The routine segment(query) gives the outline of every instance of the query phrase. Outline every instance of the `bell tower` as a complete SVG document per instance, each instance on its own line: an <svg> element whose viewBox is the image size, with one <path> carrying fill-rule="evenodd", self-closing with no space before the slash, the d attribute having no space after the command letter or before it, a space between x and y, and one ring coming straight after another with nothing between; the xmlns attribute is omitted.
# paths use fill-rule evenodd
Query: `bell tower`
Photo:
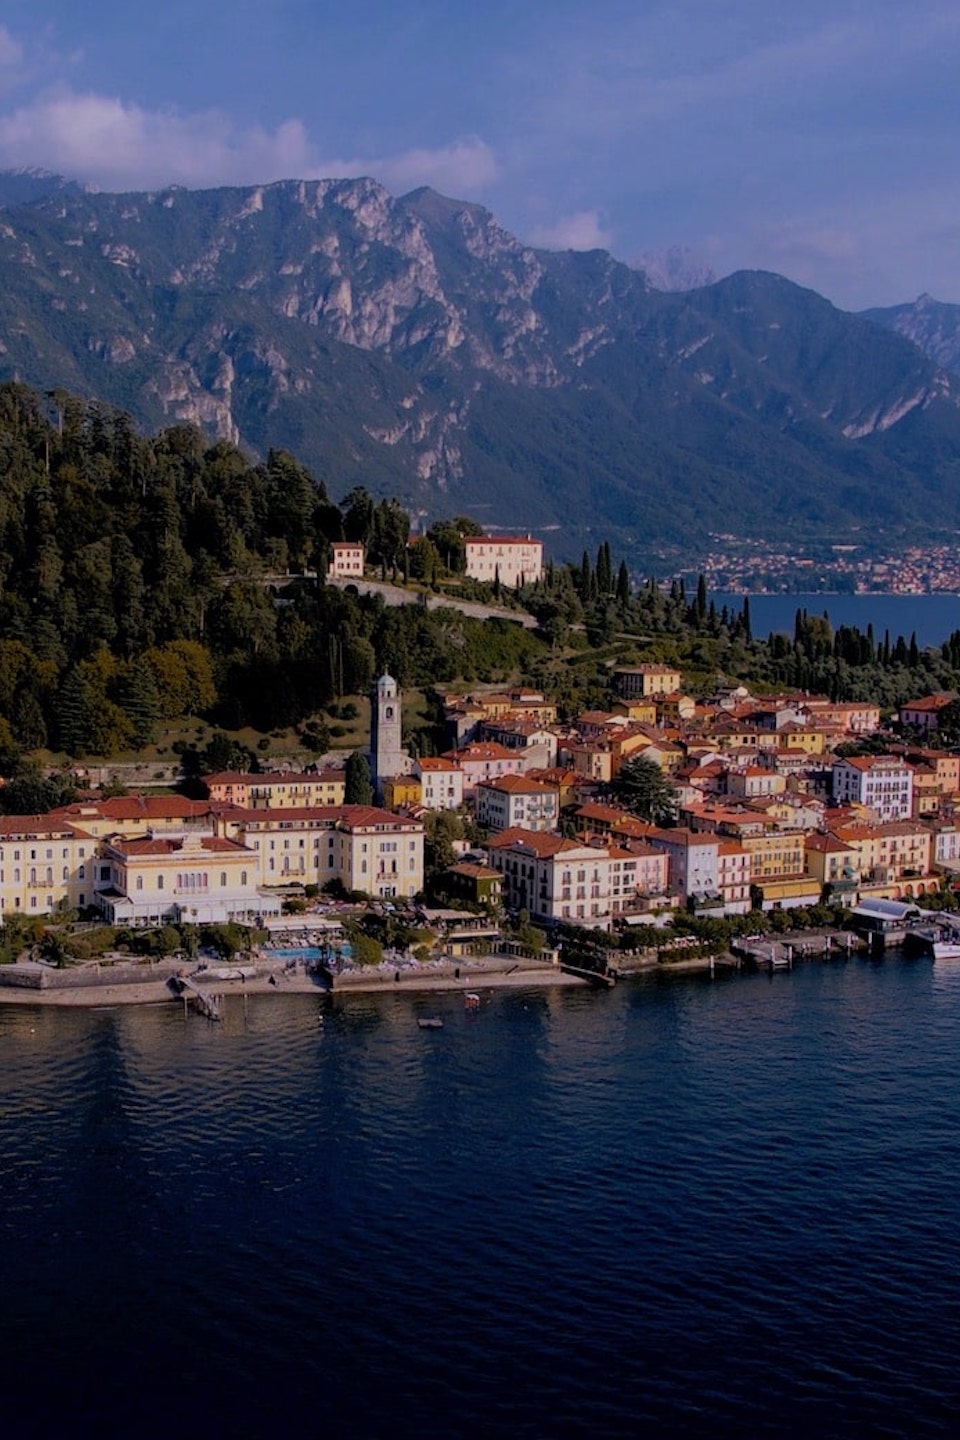
<svg viewBox="0 0 960 1440"><path fill-rule="evenodd" d="M371 709L371 744L370 748L371 776L377 801L382 803L382 788L384 779L407 773L408 757L402 748L402 709L397 683L390 675L384 674L378 681L372 698Z"/></svg>

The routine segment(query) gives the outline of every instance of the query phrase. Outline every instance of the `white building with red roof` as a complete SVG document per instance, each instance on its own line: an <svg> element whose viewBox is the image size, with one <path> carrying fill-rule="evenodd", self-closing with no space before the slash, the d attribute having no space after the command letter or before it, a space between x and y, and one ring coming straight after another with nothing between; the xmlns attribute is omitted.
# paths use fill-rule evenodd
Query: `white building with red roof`
<svg viewBox="0 0 960 1440"><path fill-rule="evenodd" d="M937 730L940 713L957 698L956 692L940 692L906 702L899 708L899 718L902 725L926 733Z"/></svg>
<svg viewBox="0 0 960 1440"><path fill-rule="evenodd" d="M498 579L502 585L513 587L520 583L531 584L543 577L543 542L529 537L484 536L464 538L467 576L485 582L493 582Z"/></svg>
<svg viewBox="0 0 960 1440"><path fill-rule="evenodd" d="M909 765L899 757L891 755L850 757L836 761L832 767L832 784L834 801L841 806L856 804L867 806L883 821L903 819L911 816L913 801L913 773Z"/></svg>
<svg viewBox="0 0 960 1440"><path fill-rule="evenodd" d="M632 906L637 896L638 858L627 850L610 842L588 843L551 834L535 833L514 828L488 842L489 863L503 876L503 902L510 909L527 911L536 920L558 921L608 929L613 919Z"/></svg>
<svg viewBox="0 0 960 1440"><path fill-rule="evenodd" d="M423 757L414 761L413 773L421 782L421 804L428 810L457 809L462 805L464 796L463 775L458 762L441 757Z"/></svg>
<svg viewBox="0 0 960 1440"><path fill-rule="evenodd" d="M476 820L480 825L491 830L502 831L514 826L527 830L545 832L551 831L558 825L560 808L559 787L520 775L508 775L498 778L478 782L475 791Z"/></svg>
<svg viewBox="0 0 960 1440"><path fill-rule="evenodd" d="M523 773L526 768L524 752L510 750L496 742L473 742L456 750L446 752L442 758L455 762L459 767L463 777L463 793L465 797L472 796L478 782L501 777L505 775Z"/></svg>
<svg viewBox="0 0 960 1440"><path fill-rule="evenodd" d="M329 579L362 579L364 574L365 550L363 543L343 541L331 543L327 575Z"/></svg>
<svg viewBox="0 0 960 1440"><path fill-rule="evenodd" d="M101 841L93 899L108 923L121 925L202 924L237 922L245 925L268 915L280 914L281 901L258 884L257 857L247 846L219 835L188 834L138 837L117 836Z"/></svg>

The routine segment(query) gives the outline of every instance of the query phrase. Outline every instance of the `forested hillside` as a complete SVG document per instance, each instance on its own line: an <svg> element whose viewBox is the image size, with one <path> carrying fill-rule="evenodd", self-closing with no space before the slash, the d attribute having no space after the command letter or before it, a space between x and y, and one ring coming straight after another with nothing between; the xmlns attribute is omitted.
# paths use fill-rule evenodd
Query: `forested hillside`
<svg viewBox="0 0 960 1440"><path fill-rule="evenodd" d="M960 633L924 652L911 639L833 628L824 617L798 614L794 636L753 637L748 611L716 610L702 581L691 598L677 582L667 591L649 577L638 584L605 541L578 565L549 563L542 581L509 598L486 586L488 598L508 598L537 617L536 633L503 618L478 621L453 608L428 609L418 601L388 609L379 595L364 596L323 583L329 547L338 538L361 540L380 575L420 581L420 597L443 590L485 592L463 577L463 535L478 530L471 520L441 521L410 542L410 518L400 505L356 488L337 506L317 479L291 454L276 451L255 465L238 448L181 425L145 439L125 414L57 392L44 397L19 384L0 385L0 772L12 773L22 753L46 748L76 758L140 748L189 715L228 729L295 727L309 746L324 735L323 711L342 698L367 693L377 674L389 669L403 688L522 679L548 690L565 717L610 701L610 666L653 658L680 665L691 694L733 679L771 688L797 688L845 699L873 699L887 708L934 689L960 689ZM442 737L424 734L427 747Z"/></svg>
<svg viewBox="0 0 960 1440"><path fill-rule="evenodd" d="M390 666L402 684L508 673L537 642L517 626L413 606L387 610L378 597L361 598L308 578L276 595L268 578L291 569L325 574L329 543L343 537L364 540L371 563L393 568L403 562L410 521L400 507L355 489L339 508L295 457L279 451L255 465L226 441L211 445L198 429L178 425L146 440L124 414L59 393L44 398L23 386L5 385L0 393L0 740L7 750L49 747L74 756L115 753L148 742L161 722L198 714L232 728L251 724L262 730L299 724L338 696L367 691L379 671Z"/></svg>

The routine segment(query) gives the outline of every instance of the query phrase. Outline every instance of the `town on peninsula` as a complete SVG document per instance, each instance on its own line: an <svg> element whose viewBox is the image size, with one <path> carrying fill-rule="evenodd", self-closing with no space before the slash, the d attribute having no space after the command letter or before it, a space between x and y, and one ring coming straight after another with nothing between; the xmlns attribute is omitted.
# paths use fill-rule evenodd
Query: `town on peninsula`
<svg viewBox="0 0 960 1440"><path fill-rule="evenodd" d="M876 938L887 916L955 909L960 859L960 632L922 649L914 637L860 631L798 609L793 634L753 635L749 602L717 608L703 573L694 585L635 575L605 541L575 564L549 558L542 540L457 518L427 524L356 486L340 504L286 451L257 464L183 426L145 442L117 415L76 404L56 423L24 386L5 386L0 397L13 463L5 478L22 520L8 507L4 637L0 642L0 950L0 999L65 1003L180 994L200 976L223 991L435 986L614 978L635 968L720 961L747 938L800 945L800 936Z"/></svg>

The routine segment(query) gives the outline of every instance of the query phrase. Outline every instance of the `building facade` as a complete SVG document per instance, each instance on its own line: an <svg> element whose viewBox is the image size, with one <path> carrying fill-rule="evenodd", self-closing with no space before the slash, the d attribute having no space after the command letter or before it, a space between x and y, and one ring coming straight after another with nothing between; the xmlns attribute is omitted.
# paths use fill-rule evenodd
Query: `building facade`
<svg viewBox="0 0 960 1440"><path fill-rule="evenodd" d="M237 923L249 924L281 911L280 900L258 887L255 857L245 846L222 837L192 834L183 836L116 837L102 841L97 861L94 902L108 923L134 925Z"/></svg>
<svg viewBox="0 0 960 1440"><path fill-rule="evenodd" d="M50 914L63 909L83 909L93 903L97 841L91 833L54 815L0 817L0 913L33 915Z"/></svg>
<svg viewBox="0 0 960 1440"><path fill-rule="evenodd" d="M503 831L514 826L532 831L547 832L555 828L559 820L559 790L557 786L546 784L517 774L478 783L475 790L476 820L482 826L493 831Z"/></svg>
<svg viewBox="0 0 960 1440"><path fill-rule="evenodd" d="M364 573L365 553L363 544L350 542L332 542L328 569L328 578L347 579L351 578L355 579L362 578Z"/></svg>
<svg viewBox="0 0 960 1440"><path fill-rule="evenodd" d="M458 809L463 803L464 792L462 772L459 765L454 761L438 757L425 757L414 761L413 772L420 782L421 790L420 803L429 810Z"/></svg>
<svg viewBox="0 0 960 1440"><path fill-rule="evenodd" d="M485 536L466 537L464 541L466 557L466 573L468 577L489 583L498 580L502 584L512 588L518 584L532 584L543 577L543 542L530 538Z"/></svg>
<svg viewBox="0 0 960 1440"><path fill-rule="evenodd" d="M882 821L903 819L911 816L913 801L913 775L909 766L897 756L852 757L836 761L832 767L832 781L834 800L840 805L860 804L869 807Z"/></svg>
<svg viewBox="0 0 960 1440"><path fill-rule="evenodd" d="M615 844L583 842L552 835L512 830L490 842L488 849L490 866L499 871L503 879L503 901L509 909L528 912L535 920L564 922L606 928L637 900L638 858Z"/></svg>

